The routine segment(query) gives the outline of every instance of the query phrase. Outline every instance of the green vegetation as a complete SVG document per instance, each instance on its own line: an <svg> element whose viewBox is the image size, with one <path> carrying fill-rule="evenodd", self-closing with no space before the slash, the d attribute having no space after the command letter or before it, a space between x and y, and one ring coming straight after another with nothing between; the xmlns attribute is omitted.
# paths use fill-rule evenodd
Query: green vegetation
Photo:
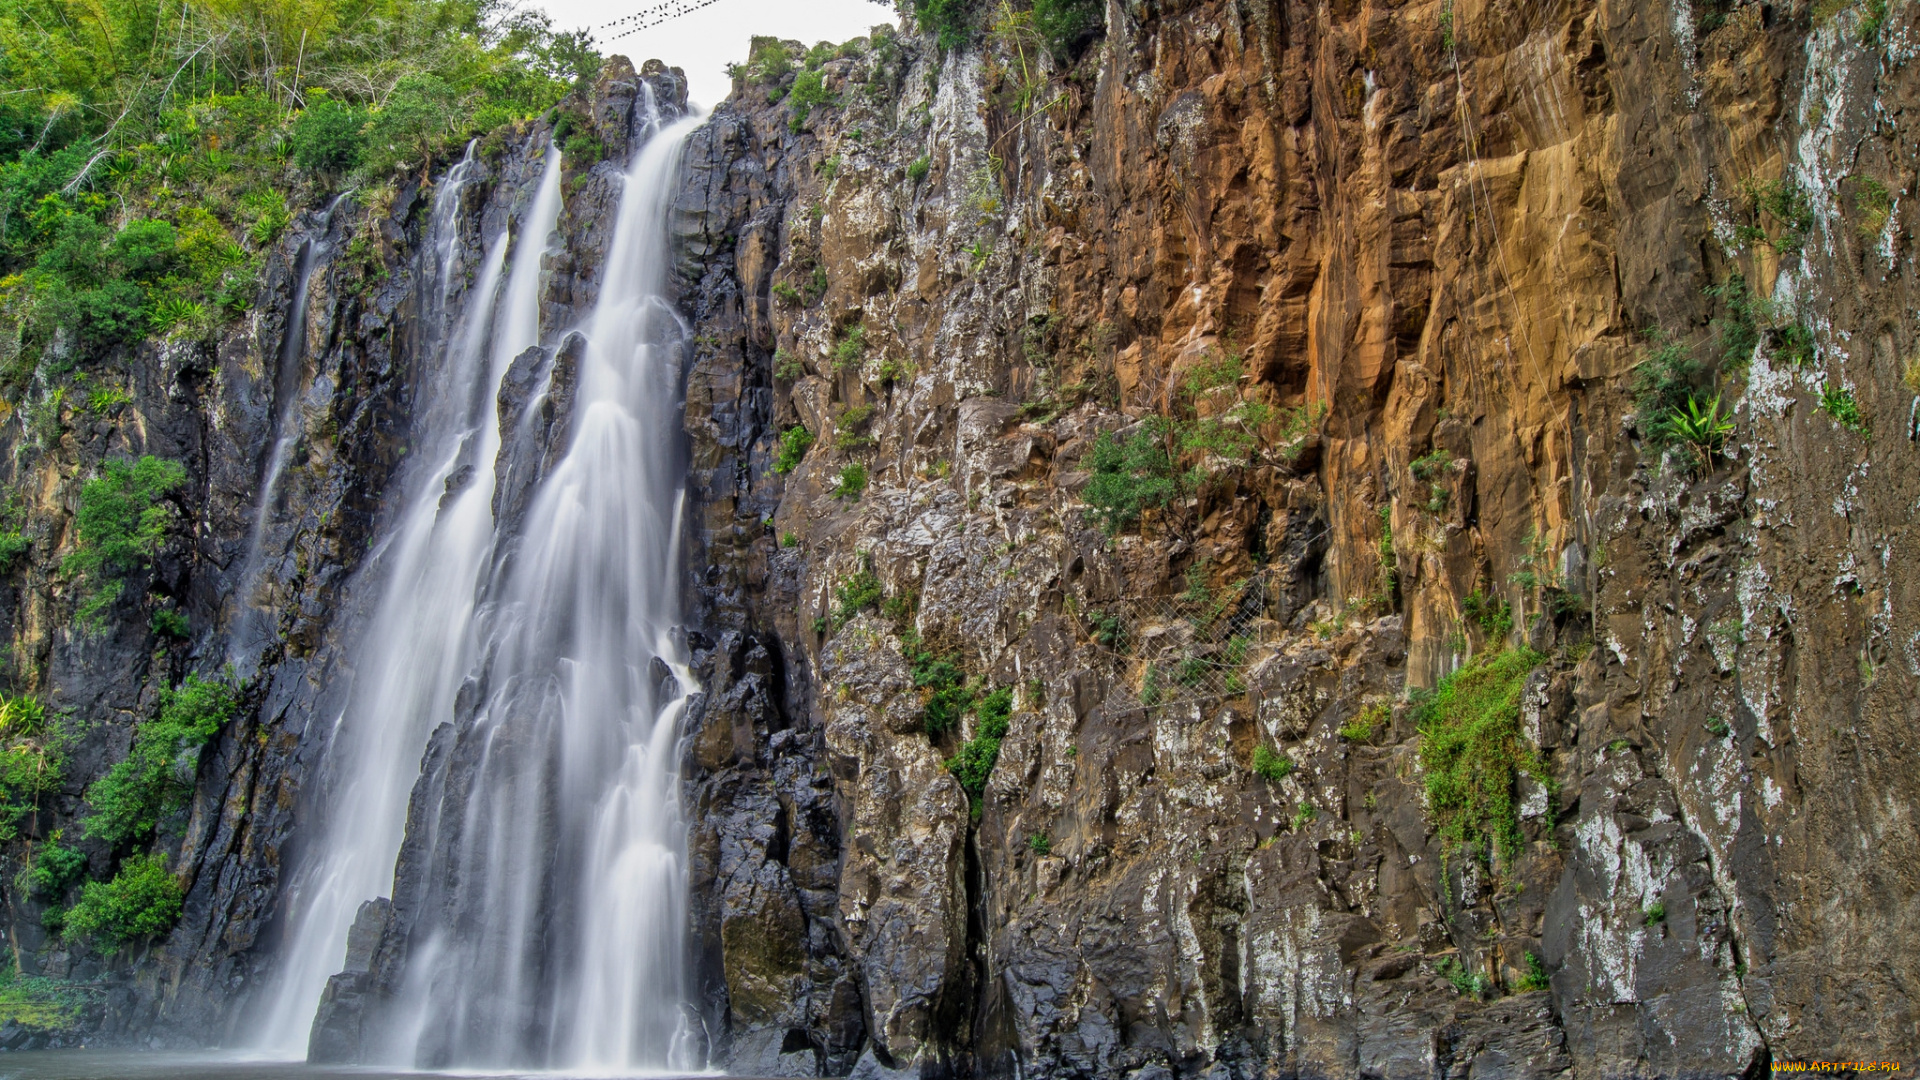
<svg viewBox="0 0 1920 1080"><path fill-rule="evenodd" d="M912 12L923 31L933 33L941 50L945 51L962 47L970 41L975 29L969 0L913 0Z"/></svg>
<svg viewBox="0 0 1920 1080"><path fill-rule="evenodd" d="M772 284L771 291L776 297L788 306L801 306L803 299L801 291L789 283L782 281L778 281Z"/></svg>
<svg viewBox="0 0 1920 1080"><path fill-rule="evenodd" d="M1123 655L1127 654L1130 641L1130 635L1126 621L1117 615L1096 610L1089 613L1087 619L1092 636L1101 646L1113 652Z"/></svg>
<svg viewBox="0 0 1920 1080"><path fill-rule="evenodd" d="M1851 391L1843 386L1830 381L1823 386L1819 400L1820 409L1845 428L1860 434L1867 434L1867 424Z"/></svg>
<svg viewBox="0 0 1920 1080"><path fill-rule="evenodd" d="M795 425L782 434L779 439L779 446L773 465L773 472L783 474L793 471L800 463L815 441L814 435L803 426Z"/></svg>
<svg viewBox="0 0 1920 1080"><path fill-rule="evenodd" d="M930 156L923 154L912 162L908 167L907 174L909 181L914 184L918 184L928 176L931 166Z"/></svg>
<svg viewBox="0 0 1920 1080"><path fill-rule="evenodd" d="M1034 0L1032 7L1034 28L1046 43L1056 59L1064 62L1072 59L1088 41L1104 30L1105 5L1099 0Z"/></svg>
<svg viewBox="0 0 1920 1080"><path fill-rule="evenodd" d="M1667 426L1672 438L1699 463L1707 466L1722 453L1727 438L1735 428L1730 411L1722 415L1720 395L1716 395L1703 405L1698 398L1689 397L1684 410L1668 418Z"/></svg>
<svg viewBox="0 0 1920 1080"><path fill-rule="evenodd" d="M832 354L832 368L837 372L859 364L863 359L866 347L864 325L856 322L844 331Z"/></svg>
<svg viewBox="0 0 1920 1080"><path fill-rule="evenodd" d="M946 762L946 768L956 776L962 786L974 799L978 799L996 763L1001 744L1009 729L1012 699L1012 690L1001 688L986 695L977 706L978 727L976 735L961 746L958 754Z"/></svg>
<svg viewBox="0 0 1920 1080"><path fill-rule="evenodd" d="M773 371L776 378L792 381L803 377L805 373L805 368L802 362L797 358L788 353L783 348L775 351L773 358Z"/></svg>
<svg viewBox="0 0 1920 1080"><path fill-rule="evenodd" d="M74 1029L80 1022L82 1009L99 991L70 981L22 974L11 964L0 964L0 1024L17 1024L23 1027L45 1031Z"/></svg>
<svg viewBox="0 0 1920 1080"><path fill-rule="evenodd" d="M1810 194L1794 179L1789 177L1778 180L1748 180L1741 185L1749 222L1736 228L1736 235L1744 243L1765 244L1783 256L1794 256L1804 248L1806 237L1815 224Z"/></svg>
<svg viewBox="0 0 1920 1080"><path fill-rule="evenodd" d="M342 9L292 0L216 5L185 0L89 5L66 0L18 0L0 7L0 50L10 91L0 101L0 381L15 401L40 372L59 377L149 333L207 333L251 304L263 247L275 242L290 220L286 195L311 179L331 186L352 172L371 190L458 147L466 138L545 110L599 67L586 34L558 34L537 10L513 9L488 0L371 0Z"/></svg>
<svg viewBox="0 0 1920 1080"><path fill-rule="evenodd" d="M1050 837L1042 832L1030 833L1027 839L1029 850L1038 855L1046 856L1051 854L1052 848Z"/></svg>
<svg viewBox="0 0 1920 1080"><path fill-rule="evenodd" d="M1521 695L1527 676L1542 658L1530 649L1520 648L1484 655L1445 677L1417 708L1417 725L1422 738L1420 753L1428 809L1437 834L1449 846L1467 845L1480 849L1495 841L1509 857L1517 853L1522 840L1514 800L1514 782L1522 770L1546 785L1551 780L1546 770L1519 731Z"/></svg>
<svg viewBox="0 0 1920 1080"><path fill-rule="evenodd" d="M49 723L43 704L28 696L17 695L0 702L0 844L18 841L45 799L58 792L64 777L71 732L63 722Z"/></svg>
<svg viewBox="0 0 1920 1080"><path fill-rule="evenodd" d="M1667 916L1666 910L1663 902L1657 902L1643 910L1643 924L1649 927L1664 923Z"/></svg>
<svg viewBox="0 0 1920 1080"><path fill-rule="evenodd" d="M186 640L190 635L189 621L185 615L176 609L162 608L154 611L149 624L150 630L155 636L172 638L178 640Z"/></svg>
<svg viewBox="0 0 1920 1080"><path fill-rule="evenodd" d="M838 604L835 614L836 621L843 623L858 615L861 611L877 607L885 594L882 585L872 569L869 558L863 555L863 568L835 588L835 594Z"/></svg>
<svg viewBox="0 0 1920 1080"><path fill-rule="evenodd" d="M1731 727L1725 719L1718 717L1709 717L1705 724L1706 730L1716 738L1727 738L1731 732Z"/></svg>
<svg viewBox="0 0 1920 1080"><path fill-rule="evenodd" d="M1383 703L1373 703L1364 707L1354 719L1339 729L1340 736L1352 742L1369 742L1374 737L1376 730L1387 723L1391 717L1391 708Z"/></svg>
<svg viewBox="0 0 1920 1080"><path fill-rule="evenodd" d="M836 419L836 433L834 443L836 449L844 452L858 450L871 444L872 440L864 433L864 429L876 410L872 403L846 408Z"/></svg>
<svg viewBox="0 0 1920 1080"><path fill-rule="evenodd" d="M781 547L790 549L799 547L801 542L799 537L790 530L781 534L779 542Z"/></svg>
<svg viewBox="0 0 1920 1080"><path fill-rule="evenodd" d="M189 675L179 687L162 693L158 715L138 726L130 753L90 787L86 796L93 813L83 822L87 834L117 847L144 841L153 836L162 817L186 803L194 777L182 764L185 755L205 745L238 710L238 691L225 682Z"/></svg>
<svg viewBox="0 0 1920 1080"><path fill-rule="evenodd" d="M1810 17L1812 25L1819 27L1845 11L1856 10L1860 12L1856 26L1859 41L1863 44L1872 44L1885 26L1890 13L1889 0L1819 0L1812 8Z"/></svg>
<svg viewBox="0 0 1920 1080"><path fill-rule="evenodd" d="M1537 954L1529 952L1527 956L1527 972L1515 986L1517 992L1525 993L1549 989L1550 982L1541 959Z"/></svg>
<svg viewBox="0 0 1920 1080"><path fill-rule="evenodd" d="M34 851L23 878L30 892L42 898L56 899L64 895L69 888L85 876L88 861L85 855L76 849L62 845L60 832L56 833Z"/></svg>
<svg viewBox="0 0 1920 1080"><path fill-rule="evenodd" d="M133 463L110 459L102 464L101 474L84 485L75 521L76 547L62 562L62 572L80 583L83 591L75 613L81 623L97 627L103 622L107 609L122 595L125 577L141 568L160 551L173 518L172 509L158 501L185 484L185 469L177 462L145 456Z"/></svg>
<svg viewBox="0 0 1920 1080"><path fill-rule="evenodd" d="M802 131L815 107L830 107L837 104L837 97L826 89L823 74L817 70L806 70L797 75L787 95L791 115L789 123L790 131L796 134Z"/></svg>
<svg viewBox="0 0 1920 1080"><path fill-rule="evenodd" d="M1416 482L1429 485L1430 493L1424 505L1428 512L1437 514L1445 511L1449 496L1448 488L1440 481L1450 470L1454 459L1450 453L1443 449L1435 449L1409 463L1409 471Z"/></svg>
<svg viewBox="0 0 1920 1080"><path fill-rule="evenodd" d="M1893 197L1884 184L1875 177L1857 174L1851 178L1856 216L1856 230L1864 237L1872 238L1880 235L1885 229L1893 211Z"/></svg>
<svg viewBox="0 0 1920 1080"><path fill-rule="evenodd" d="M1492 988L1491 982L1485 975L1469 972L1456 956L1441 957L1435 964L1435 971L1449 981L1459 995L1478 998L1488 994Z"/></svg>
<svg viewBox="0 0 1920 1080"><path fill-rule="evenodd" d="M165 856L157 854L131 856L123 861L116 876L109 882L90 881L83 885L79 900L65 913L64 936L69 940L86 940L104 949L116 949L170 930L180 916L185 891L178 880L167 871Z"/></svg>
<svg viewBox="0 0 1920 1080"><path fill-rule="evenodd" d="M1251 762L1251 770L1258 776L1271 782L1281 781L1293 772L1296 766L1294 761L1289 756L1275 753L1263 744L1256 747Z"/></svg>
<svg viewBox="0 0 1920 1080"><path fill-rule="evenodd" d="M843 466L839 473L834 487L830 493L835 499L849 499L858 500L866 488L868 481L867 469L863 463L854 462Z"/></svg>
<svg viewBox="0 0 1920 1080"><path fill-rule="evenodd" d="M1291 829L1295 832L1301 832L1316 821L1318 817L1317 808L1312 803L1302 802L1297 808L1290 822Z"/></svg>
<svg viewBox="0 0 1920 1080"><path fill-rule="evenodd" d="M1166 447L1167 422L1155 418L1123 442L1110 433L1102 433L1095 441L1090 460L1092 475L1081 496L1110 537L1139 518L1144 509L1165 507L1192 484L1192 477L1177 471Z"/></svg>

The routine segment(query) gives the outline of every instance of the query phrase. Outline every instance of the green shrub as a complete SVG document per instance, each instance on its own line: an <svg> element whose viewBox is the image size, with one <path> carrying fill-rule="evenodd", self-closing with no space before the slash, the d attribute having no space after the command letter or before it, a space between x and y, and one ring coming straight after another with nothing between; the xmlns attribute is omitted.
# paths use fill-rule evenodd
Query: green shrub
<svg viewBox="0 0 1920 1080"><path fill-rule="evenodd" d="M605 157L605 148L598 138L588 133L583 132L569 137L563 145L562 152L574 170L579 171L589 169Z"/></svg>
<svg viewBox="0 0 1920 1080"><path fill-rule="evenodd" d="M864 610L876 607L883 597L884 591L881 583L870 567L864 567L836 588L835 593L838 603L836 618L842 622L849 620Z"/></svg>
<svg viewBox="0 0 1920 1080"><path fill-rule="evenodd" d="M68 889L84 877L87 867L87 859L83 852L60 844L60 834L56 833L36 850L24 875L25 884L34 895L47 899L56 899L64 895Z"/></svg>
<svg viewBox="0 0 1920 1080"><path fill-rule="evenodd" d="M813 108L835 105L838 98L826 89L823 73L817 70L808 70L800 73L794 80L788 94L788 103L791 110L790 129L793 133L801 132Z"/></svg>
<svg viewBox="0 0 1920 1080"><path fill-rule="evenodd" d="M868 478L866 467L857 461L846 465L841 469L834 487L830 494L837 499L851 499L858 500L867 486Z"/></svg>
<svg viewBox="0 0 1920 1080"><path fill-rule="evenodd" d="M6 738L0 745L0 842L18 841L36 812L59 790L64 779L71 734L64 724L47 725L41 703L23 695L7 699L0 712L6 723L0 731Z"/></svg>
<svg viewBox="0 0 1920 1080"><path fill-rule="evenodd" d="M30 547L30 542L17 530L0 530L0 574L11 570Z"/></svg>
<svg viewBox="0 0 1920 1080"><path fill-rule="evenodd" d="M783 474L790 472L797 467L815 441L814 435L802 426L795 425L781 435L779 441L779 446L773 466L773 472Z"/></svg>
<svg viewBox="0 0 1920 1080"><path fill-rule="evenodd" d="M1662 340L1653 353L1635 368L1634 393L1640 430L1649 445L1660 451L1670 448L1678 442L1671 425L1671 418L1683 412L1695 395L1695 383L1702 371L1701 366L1678 341Z"/></svg>
<svg viewBox="0 0 1920 1080"><path fill-rule="evenodd" d="M1190 482L1190 478L1177 471L1165 445L1167 422L1155 419L1123 442L1108 432L1097 437L1090 456L1092 476L1081 494L1091 513L1110 537L1137 520L1146 508L1162 508L1172 503Z"/></svg>
<svg viewBox="0 0 1920 1080"><path fill-rule="evenodd" d="M1436 972L1448 980L1459 995L1478 998L1486 995L1492 988L1491 981L1484 975L1469 972L1456 957L1448 956L1440 959L1435 965Z"/></svg>
<svg viewBox="0 0 1920 1080"><path fill-rule="evenodd" d="M910 164L907 171L908 180L912 183L917 184L925 179L930 172L931 162L930 156L922 154Z"/></svg>
<svg viewBox="0 0 1920 1080"><path fill-rule="evenodd" d="M207 681L190 674L179 687L162 693L158 715L138 726L130 753L90 787L86 796L93 813L83 822L87 835L116 846L145 840L154 834L162 817L185 804L191 792L194 775L187 765L197 763L197 755L187 756L206 744L238 710L238 692L222 680Z"/></svg>
<svg viewBox="0 0 1920 1080"><path fill-rule="evenodd" d="M1749 179L1741 187L1753 223L1741 226L1735 232L1742 242L1766 244L1785 257L1797 254L1804 248L1806 236L1814 227L1814 214L1809 193L1796 179L1788 178L1765 181ZM1770 222L1774 225L1777 237L1770 236L1765 227Z"/></svg>
<svg viewBox="0 0 1920 1080"><path fill-rule="evenodd" d="M1118 616L1107 612L1093 611L1088 614L1088 622L1094 640L1106 649L1121 655L1126 655L1130 642L1130 637L1126 621Z"/></svg>
<svg viewBox="0 0 1920 1080"><path fill-rule="evenodd" d="M986 695L980 702L977 711L979 721L976 736L963 744L958 754L947 761L946 768L958 778L963 788L976 799L980 796L995 764L1003 740L1009 730L1012 695L1011 689L1003 688Z"/></svg>
<svg viewBox="0 0 1920 1080"><path fill-rule="evenodd" d="M800 306L803 301L802 293L799 289L787 282L775 282L772 286L772 291L775 296L784 303L790 306Z"/></svg>
<svg viewBox="0 0 1920 1080"><path fill-rule="evenodd" d="M776 378L792 381L797 380L805 375L805 367L801 361L784 350L779 348L773 356L773 371ZM794 299L798 299L797 290Z"/></svg>
<svg viewBox="0 0 1920 1080"><path fill-rule="evenodd" d="M1064 62L1070 60L1088 40L1098 35L1104 26L1105 4L1100 0L1034 0L1032 9L1034 28L1046 42L1055 57Z"/></svg>
<svg viewBox="0 0 1920 1080"><path fill-rule="evenodd" d="M1867 432L1867 424L1851 391L1833 382L1828 382L1822 387L1819 402L1820 409L1847 429L1860 433Z"/></svg>
<svg viewBox="0 0 1920 1080"><path fill-rule="evenodd" d="M1454 458L1446 449L1435 449L1409 463L1409 470L1414 479L1424 483L1433 481L1443 476L1450 470Z"/></svg>
<svg viewBox="0 0 1920 1080"><path fill-rule="evenodd" d="M81 584L83 594L75 612L80 622L96 627L103 622L106 611L120 597L126 576L138 570L159 553L173 519L172 509L158 500L185 485L185 469L177 462L144 456L134 463L111 459L103 463L100 475L85 483L75 518L76 548L62 561L62 572Z"/></svg>
<svg viewBox="0 0 1920 1080"><path fill-rule="evenodd" d="M308 104L293 125L290 141L293 159L296 165L310 172L336 175L349 172L359 166L364 152L368 116L362 108L327 97L324 90L309 90Z"/></svg>
<svg viewBox="0 0 1920 1080"><path fill-rule="evenodd" d="M1475 589L1462 602L1463 615L1478 625L1489 642L1503 642L1512 630L1511 604Z"/></svg>
<svg viewBox="0 0 1920 1080"><path fill-rule="evenodd" d="M1666 920L1667 913L1663 902L1657 902L1643 910L1643 924L1650 927L1662 923Z"/></svg>
<svg viewBox="0 0 1920 1080"><path fill-rule="evenodd" d="M1281 781L1293 772L1296 766L1294 761L1288 756L1276 753L1263 744L1256 747L1252 758L1251 767L1255 775L1271 782Z"/></svg>
<svg viewBox="0 0 1920 1080"><path fill-rule="evenodd" d="M1539 955L1529 952L1527 956L1527 972L1516 985L1516 991L1524 993L1549 989L1549 979Z"/></svg>
<svg viewBox="0 0 1920 1080"><path fill-rule="evenodd" d="M1519 731L1521 696L1527 676L1542 659L1538 653L1522 648L1484 655L1445 677L1421 704L1416 715L1421 738L1420 761L1424 772L1427 808L1437 835L1447 844L1480 847L1495 841L1509 857L1517 853L1522 839L1513 797L1516 775L1523 770L1543 783L1551 783L1546 769Z"/></svg>
<svg viewBox="0 0 1920 1080"><path fill-rule="evenodd" d="M845 330L832 355L832 367L837 372L861 362L866 349L864 325L856 323Z"/></svg>
<svg viewBox="0 0 1920 1080"><path fill-rule="evenodd" d="M132 856L123 861L117 875L109 882L86 882L77 903L65 913L64 936L69 940L86 940L103 949L115 949L171 930L180 915L185 893L179 881L167 871L165 856L157 854Z"/></svg>
<svg viewBox="0 0 1920 1080"><path fill-rule="evenodd" d="M1797 322L1773 329L1769 335L1771 347L1776 358L1785 365L1793 367L1808 367L1815 361L1817 352L1812 329L1803 323Z"/></svg>
<svg viewBox="0 0 1920 1080"><path fill-rule="evenodd" d="M1029 850L1038 855L1046 856L1051 854L1052 847L1050 837L1041 832L1030 833L1027 839Z"/></svg>
<svg viewBox="0 0 1920 1080"><path fill-rule="evenodd" d="M433 73L415 72L403 76L367 124L362 170L372 177L382 177L410 168L426 169L433 155L467 120L458 91L444 78Z"/></svg>
<svg viewBox="0 0 1920 1080"><path fill-rule="evenodd" d="M1302 802L1297 808L1290 822L1291 829L1295 832L1300 832L1317 820L1318 814L1317 807L1311 803Z"/></svg>
<svg viewBox="0 0 1920 1080"><path fill-rule="evenodd" d="M974 19L969 0L913 0L913 13L923 32L929 32L935 35L939 48L944 51L963 47L970 41L974 31Z"/></svg>
<svg viewBox="0 0 1920 1080"><path fill-rule="evenodd" d="M12 1024L39 1031L70 1031L78 1027L88 1002L98 999L98 989L71 981L24 974L7 965L0 967L0 1024Z"/></svg>
<svg viewBox="0 0 1920 1080"><path fill-rule="evenodd" d="M172 638L178 640L186 640L190 635L190 626L187 617L177 609L163 608L155 611L150 620L150 630L155 636Z"/></svg>

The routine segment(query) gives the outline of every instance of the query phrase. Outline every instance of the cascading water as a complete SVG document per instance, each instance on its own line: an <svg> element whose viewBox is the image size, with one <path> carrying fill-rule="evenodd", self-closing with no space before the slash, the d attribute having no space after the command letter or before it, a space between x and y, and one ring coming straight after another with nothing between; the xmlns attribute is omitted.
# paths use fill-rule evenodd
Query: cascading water
<svg viewBox="0 0 1920 1080"><path fill-rule="evenodd" d="M335 725L310 852L287 892L288 932L261 1030L264 1048L304 1056L314 1012L330 973L338 969L350 925L361 902L388 891L405 826L407 800L429 732L452 714L455 692L474 659L471 614L492 541L493 460L501 443L495 396L513 357L539 342L541 263L560 210L560 152L549 149L541 181L515 232L512 266L501 283L509 239L505 231L489 244L458 335L447 346L415 433L415 471L408 477L402 510L371 571L383 583L380 601L357 649L352 687ZM452 171L436 196L433 221L439 302L444 309L457 248L454 238L459 200L471 160Z"/></svg>
<svg viewBox="0 0 1920 1080"><path fill-rule="evenodd" d="M579 1071L698 1068L705 1043L684 992L686 834L680 817L677 739L690 687L678 589L683 456L679 441L680 364L686 329L665 293L667 207L675 189L682 142L699 118L664 123L644 82L642 145L626 174L596 308L583 327L568 448L537 491L518 535L497 540L499 555L478 614L480 653L446 754L448 778L408 828L433 840L403 985L387 1037L390 1056L419 1065L557 1066Z"/></svg>
<svg viewBox="0 0 1920 1080"><path fill-rule="evenodd" d="M297 421L297 403L307 342L306 308L312 276L330 250L329 236L335 211L350 193L336 195L320 216L316 233L300 246L282 340L276 361L271 409L271 448L261 481L247 547L238 580L236 620L229 635L229 660L244 671L251 670L272 633L264 610L252 602L261 578L264 544L279 484L302 430Z"/></svg>

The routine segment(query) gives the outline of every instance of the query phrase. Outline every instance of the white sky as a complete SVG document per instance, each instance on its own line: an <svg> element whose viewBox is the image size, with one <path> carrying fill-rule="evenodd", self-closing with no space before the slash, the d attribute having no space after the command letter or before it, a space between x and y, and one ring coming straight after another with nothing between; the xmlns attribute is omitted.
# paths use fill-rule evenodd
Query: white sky
<svg viewBox="0 0 1920 1080"><path fill-rule="evenodd" d="M690 97L701 106L712 107L731 90L723 68L730 62L745 62L751 36L770 35L811 44L824 40L837 43L865 35L870 27L898 21L891 0L882 4L873 0L721 0L652 28L614 40L626 27L601 28L601 24L660 5L661 0L533 0L552 16L556 29L590 29L603 55L627 55L637 67L653 57L684 69L690 80Z"/></svg>

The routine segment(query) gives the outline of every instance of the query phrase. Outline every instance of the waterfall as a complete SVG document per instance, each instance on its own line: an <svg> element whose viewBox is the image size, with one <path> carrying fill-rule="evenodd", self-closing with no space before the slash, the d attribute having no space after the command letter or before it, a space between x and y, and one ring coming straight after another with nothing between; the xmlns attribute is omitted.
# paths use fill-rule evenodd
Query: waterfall
<svg viewBox="0 0 1920 1080"><path fill-rule="evenodd" d="M455 692L475 657L470 627L477 591L492 543L493 461L501 442L495 398L513 357L539 341L540 266L560 211L560 152L550 148L539 185L514 234L511 269L506 269L509 236L504 231L489 244L456 337L446 345L414 429L412 465L395 525L369 572L382 583L379 602L354 652L352 684L334 728L305 858L286 892L287 932L261 1027L262 1048L304 1057L316 1005L329 976L338 969L357 906L388 891L406 823L407 801L429 733L453 712ZM471 159L451 172L435 199L428 250L437 260L430 274L444 309L454 260L459 200ZM445 311L429 311L431 333Z"/></svg>
<svg viewBox="0 0 1920 1080"><path fill-rule="evenodd" d="M537 489L516 535L496 537L496 560L477 612L477 659L449 731L444 780L425 800L417 795L411 833L431 840L404 979L389 1021L386 1055L418 1066L549 1066L581 1071L699 1068L705 1044L685 991L686 851L679 801L679 725L691 688L678 585L685 458L680 439L681 363L687 329L666 294L667 209L676 187L682 142L700 118L663 121L643 81L641 145L625 175L597 304L579 331L573 400L567 449Z"/></svg>
<svg viewBox="0 0 1920 1080"><path fill-rule="evenodd" d="M270 423L271 447L253 513L253 521L238 581L236 619L229 634L229 661L248 671L274 635L268 612L253 603L261 576L264 544L279 484L302 430L298 420L297 400L301 387L307 335L306 312L312 274L330 251L329 236L335 211L349 193L341 193L330 202L320 216L316 233L300 245L281 343L275 363Z"/></svg>

